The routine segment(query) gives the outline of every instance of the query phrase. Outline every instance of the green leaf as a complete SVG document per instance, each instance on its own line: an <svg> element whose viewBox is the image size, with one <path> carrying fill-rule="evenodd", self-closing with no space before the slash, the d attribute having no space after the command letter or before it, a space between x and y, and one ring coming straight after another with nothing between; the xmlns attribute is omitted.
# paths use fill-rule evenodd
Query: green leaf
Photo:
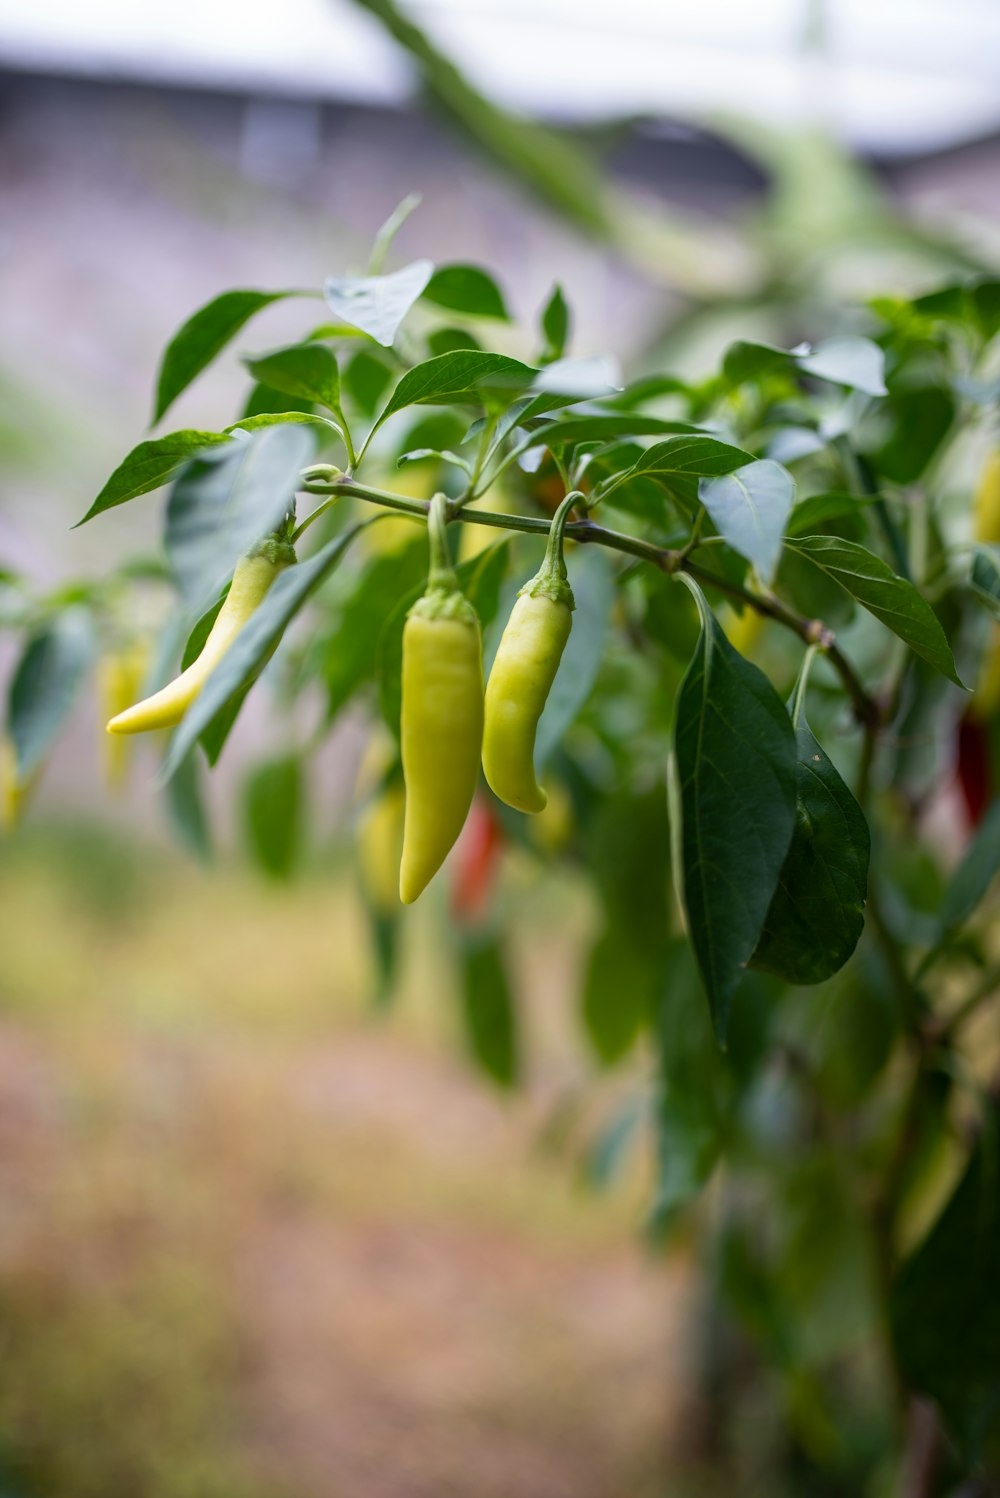
<svg viewBox="0 0 1000 1498"><path fill-rule="evenodd" d="M212 857L212 847L210 826L202 792L200 767L193 756L187 756L165 788L166 806L169 820L180 842L199 860L206 862Z"/></svg>
<svg viewBox="0 0 1000 1498"><path fill-rule="evenodd" d="M723 1137L723 1121L719 1093L719 1057L714 1042L711 1021L703 1001L695 965L687 943L675 943L661 979L656 1034L659 1069L657 1108L657 1172L653 1210L654 1220L663 1226L678 1209L697 1195L710 1177L720 1156Z"/></svg>
<svg viewBox="0 0 1000 1498"><path fill-rule="evenodd" d="M250 290L237 290L227 292L210 301L185 322L166 348L159 372L153 423L158 422L172 403L253 316L271 303L299 294L293 291L265 292Z"/></svg>
<svg viewBox="0 0 1000 1498"><path fill-rule="evenodd" d="M233 644L209 676L202 690L175 732L163 767L162 778L166 779L174 773L202 734L237 694L250 687L278 644L287 626L312 593L331 572L362 527L356 526L338 535L312 557L287 569L279 575L260 606L241 630Z"/></svg>
<svg viewBox="0 0 1000 1498"><path fill-rule="evenodd" d="M1000 1420L1000 1298L996 1293L997 1266L1000 1261L1000 1172L997 1155L997 1116L991 1108L986 1131L974 1149L965 1173L929 1234L903 1264L892 1292L890 1308L892 1333L897 1355L909 1385L937 1402L970 1463L981 1460L987 1440L996 1437Z"/></svg>
<svg viewBox="0 0 1000 1498"><path fill-rule="evenodd" d="M311 412L313 402L296 398L265 384L256 382L252 385L241 415L243 419L249 419L263 414L270 415L295 412ZM242 423L232 423L234 427Z"/></svg>
<svg viewBox="0 0 1000 1498"><path fill-rule="evenodd" d="M44 629L30 638L15 671L9 690L7 731L16 750L18 778L23 782L38 768L73 707L92 661L95 643L89 614L83 608L71 608L60 614Z"/></svg>
<svg viewBox="0 0 1000 1498"><path fill-rule="evenodd" d="M993 802L978 828L962 859L951 875L941 901L938 913L942 934L952 933L972 916L987 893L1000 868L1000 797Z"/></svg>
<svg viewBox="0 0 1000 1498"><path fill-rule="evenodd" d="M103 512L164 485L191 456L211 446L227 442L228 435L194 430L186 430L140 443L123 461L110 477L89 509L77 525L81 525Z"/></svg>
<svg viewBox="0 0 1000 1498"><path fill-rule="evenodd" d="M386 348L392 345L399 327L412 306L424 291L433 274L433 264L426 260L418 260L392 274L363 277L328 278L324 286L325 298L335 317L360 330Z"/></svg>
<svg viewBox="0 0 1000 1498"><path fill-rule="evenodd" d="M536 374L534 369L506 356L474 350L447 353L415 366L401 378L375 423L374 431L396 412L414 404L444 404L517 394L532 382Z"/></svg>
<svg viewBox="0 0 1000 1498"><path fill-rule="evenodd" d="M775 973L791 983L808 985L823 982L840 969L852 954L863 930L871 836L861 808L802 718L796 733L798 759L796 770L797 805L794 835L752 959L752 965Z"/></svg>
<svg viewBox="0 0 1000 1498"><path fill-rule="evenodd" d="M865 448L865 456L878 474L900 485L916 482L924 472L950 431L955 415L955 403L950 392L936 385L896 391L879 408L879 430L888 421L890 432L877 448Z"/></svg>
<svg viewBox="0 0 1000 1498"><path fill-rule="evenodd" d="M301 469L314 451L314 438L299 424L265 427L190 462L172 486L167 512L164 544L185 597L196 606L202 606L232 573L237 561L253 544L277 529L291 509Z"/></svg>
<svg viewBox="0 0 1000 1498"><path fill-rule="evenodd" d="M972 588L978 598L985 604L994 617L1000 619L1000 547L978 542L974 548L970 580Z"/></svg>
<svg viewBox="0 0 1000 1498"><path fill-rule="evenodd" d="M306 427L317 433L322 441L329 441L335 437L342 440L342 432L340 426L332 420L317 413L292 410L288 411L267 412L243 418L226 429L227 436L241 432L250 433L269 427L284 425L296 425Z"/></svg>
<svg viewBox="0 0 1000 1498"><path fill-rule="evenodd" d="M544 396L572 397L573 401L591 400L620 394L623 387L620 367L617 360L610 356L599 355L585 358L562 358L546 365L537 373L532 385L533 390Z"/></svg>
<svg viewBox="0 0 1000 1498"><path fill-rule="evenodd" d="M512 992L501 947L495 940L468 937L461 943L460 954L462 993L462 1009L467 1039L473 1056L486 1074L504 1088L516 1085L520 1071L518 1028Z"/></svg>
<svg viewBox="0 0 1000 1498"><path fill-rule="evenodd" d="M245 782L243 803L246 831L249 847L261 869L272 878L285 881L292 875L299 858L303 833L304 780L301 762L297 755L285 755L258 765Z"/></svg>
<svg viewBox="0 0 1000 1498"><path fill-rule="evenodd" d="M439 268L434 272L423 293L423 299L449 310L469 315L489 317L506 321L510 320L502 292L492 276L477 266L464 264L454 264Z"/></svg>
<svg viewBox="0 0 1000 1498"><path fill-rule="evenodd" d="M676 705L671 783L672 825L675 850L675 878L682 889L689 934L710 1004L717 1035L723 1042L732 997L756 944L773 897L794 830L796 810L796 744L786 710L766 677L731 647L699 589L689 584L698 604L702 629L697 649L681 685Z"/></svg>
<svg viewBox="0 0 1000 1498"><path fill-rule="evenodd" d="M461 132L525 185L543 201L584 229L589 236L607 240L614 238L615 226L606 196L603 176L585 152L566 139L489 101L393 0L357 0L410 55L419 72L421 80L436 104L460 125Z"/></svg>
<svg viewBox="0 0 1000 1498"><path fill-rule="evenodd" d="M560 284L556 282L548 301L542 311L540 321L544 342L540 363L549 364L562 358L569 340L571 323L569 308L565 300Z"/></svg>
<svg viewBox="0 0 1000 1498"><path fill-rule="evenodd" d="M737 553L753 564L764 582L770 584L781 550L785 525L794 503L795 484L790 474L775 462L765 459L748 464L720 477L700 480L698 493L717 530Z"/></svg>
<svg viewBox="0 0 1000 1498"><path fill-rule="evenodd" d="M797 361L803 372L821 380L846 386L872 396L885 396L888 392L885 383L885 355L880 346L869 339L855 336L846 336L827 340L819 344L813 352L799 356Z"/></svg>
<svg viewBox="0 0 1000 1498"><path fill-rule="evenodd" d="M795 353L769 344L740 340L729 346L723 358L723 373L729 384L736 385L758 380L771 375L787 372L794 367Z"/></svg>
<svg viewBox="0 0 1000 1498"><path fill-rule="evenodd" d="M400 719L403 628L409 609L423 591L425 585L421 582L399 600L386 618L379 637L377 656L380 704L384 720L398 740ZM500 590L509 562L509 537L506 537L456 568L459 585L477 610L484 631L496 615L500 597Z"/></svg>
<svg viewBox="0 0 1000 1498"><path fill-rule="evenodd" d="M962 686L945 633L931 606L911 583L895 574L883 560L859 544L835 537L813 536L788 541L789 546L818 566L915 652L957 685Z"/></svg>
<svg viewBox="0 0 1000 1498"><path fill-rule="evenodd" d="M643 413L597 413L564 417L539 425L531 434L535 442L550 447L567 447L581 442L608 441L627 436L658 435L673 433L697 433L700 429L691 423L650 416Z"/></svg>
<svg viewBox="0 0 1000 1498"><path fill-rule="evenodd" d="M482 351L482 344L476 337L464 329L451 326L434 329L427 338L428 357L439 357L452 352L467 350Z"/></svg>
<svg viewBox="0 0 1000 1498"><path fill-rule="evenodd" d="M785 528L788 538L812 534L831 522L837 522L836 530L843 529L845 520L852 532L857 532L851 538L856 539L865 532L864 511L872 501L872 497L830 492L810 496L796 504Z"/></svg>
<svg viewBox="0 0 1000 1498"><path fill-rule="evenodd" d="M426 544L421 529L413 525L414 541L397 551L379 556L352 577L349 589L335 607L331 630L323 645L323 678L327 696L327 718L332 721L364 683L372 679L376 671L380 634L387 615L401 597L409 597L421 586L426 570Z"/></svg>
<svg viewBox="0 0 1000 1498"><path fill-rule="evenodd" d="M647 448L633 465L611 483L604 494L609 495L621 484L634 477L654 478L690 502L696 495L696 480L727 474L754 461L752 455L712 437L701 435L677 435Z"/></svg>
<svg viewBox="0 0 1000 1498"><path fill-rule="evenodd" d="M373 415L393 377L393 371L383 356L368 348L362 348L351 359L344 372L343 383L345 392L365 416Z"/></svg>
<svg viewBox="0 0 1000 1498"><path fill-rule="evenodd" d="M411 193L403 198L376 233L368 267L370 274L380 273L390 248L399 230L414 211L420 206L422 199L421 194Z"/></svg>
<svg viewBox="0 0 1000 1498"><path fill-rule="evenodd" d="M644 1024L654 1011L659 975L651 966L647 955L618 924L611 924L599 934L589 953L582 995L582 1016L585 1029L594 1051L603 1064L612 1065L623 1057L632 1046Z"/></svg>
<svg viewBox="0 0 1000 1498"><path fill-rule="evenodd" d="M570 637L538 725L535 750L536 765L542 771L558 747L590 696L599 671L609 630L614 597L614 573L609 558L597 548L590 551L577 549L567 560L567 568L577 602Z"/></svg>
<svg viewBox="0 0 1000 1498"><path fill-rule="evenodd" d="M244 363L256 379L292 397L322 405L336 414L340 410L340 379L337 361L331 350L321 343L303 343L286 347L265 355L244 359Z"/></svg>

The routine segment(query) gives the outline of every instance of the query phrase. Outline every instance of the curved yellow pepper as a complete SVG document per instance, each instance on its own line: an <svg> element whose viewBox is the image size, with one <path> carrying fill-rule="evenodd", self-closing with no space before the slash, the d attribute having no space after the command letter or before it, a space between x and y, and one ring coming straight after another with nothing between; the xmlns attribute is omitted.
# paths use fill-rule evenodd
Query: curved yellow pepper
<svg viewBox="0 0 1000 1498"><path fill-rule="evenodd" d="M994 449L987 458L982 469L976 491L974 504L975 526L975 539L986 544L1000 544L1000 449Z"/></svg>
<svg viewBox="0 0 1000 1498"><path fill-rule="evenodd" d="M484 714L481 633L476 611L460 591L448 557L445 535L445 496L433 496L429 526L431 565L427 590L409 612L403 631L401 745L405 792L404 828L399 890L401 903L412 904L437 872L465 824L478 780Z"/></svg>
<svg viewBox="0 0 1000 1498"><path fill-rule="evenodd" d="M100 660L98 671L98 684L103 715L107 719L113 719L126 710L135 700L142 687L149 664L149 652L144 644L136 644L129 647L111 651ZM104 764L106 780L110 788L114 790L124 785L127 775L129 760L129 747L118 734L104 737Z"/></svg>
<svg viewBox="0 0 1000 1498"><path fill-rule="evenodd" d="M525 813L540 813L547 804L547 794L537 781L534 768L534 747L538 724L570 634L574 602L562 554L562 535L568 513L580 496L573 492L563 500L553 520L546 556L537 575L521 589L499 645L486 689L483 766L488 784L500 800Z"/></svg>
<svg viewBox="0 0 1000 1498"><path fill-rule="evenodd" d="M201 691L208 677L231 647L242 628L263 600L276 577L294 558L291 548L280 543L266 544L260 552L243 557L237 565L229 592L197 659L175 679L158 692L113 717L106 726L110 734L131 734L175 726Z"/></svg>

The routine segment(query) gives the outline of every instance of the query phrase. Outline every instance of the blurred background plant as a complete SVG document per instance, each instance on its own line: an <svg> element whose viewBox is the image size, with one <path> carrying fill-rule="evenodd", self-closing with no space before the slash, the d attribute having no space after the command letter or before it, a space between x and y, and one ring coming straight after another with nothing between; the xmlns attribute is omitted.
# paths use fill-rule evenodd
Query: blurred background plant
<svg viewBox="0 0 1000 1498"><path fill-rule="evenodd" d="M703 1238L669 1211L687 1190L652 1153L642 1124L673 1105L634 1043L639 1018L611 1001L643 987L613 929L646 919L615 868L657 870L665 812L656 782L588 831L606 879L596 898L560 858L578 821L570 790L553 796L534 849L520 847L479 807L457 854L454 961L443 961L427 917L407 928L405 960L393 964L377 892L397 834L390 805L360 827L369 899L360 903L353 871L354 806L386 772L377 750L359 770L366 719L336 676L336 629L373 630L347 580L333 595L326 690L346 710L303 781L282 723L252 698L203 808L183 785L164 804L202 868L171 850L146 757L114 795L103 790L97 692L82 697L0 857L0 1463L12 1495L286 1493L603 1495L950 1491L938 1430L918 1406L899 1473L874 1337L871 1250L839 1169L844 1143L829 1121L870 1099L898 1036L891 975L872 957L861 978L811 992L753 1085L747 1138L782 1157L781 1208L762 1244L746 1225L774 1208L749 1172L703 1199ZM595 6L407 6L367 0L282 15L279 37L252 17L173 6L149 24L130 7L18 7L0 22L3 75L0 566L30 581L32 606L63 605L81 576L109 577L125 555L149 555L136 573L156 577L157 505L131 506L115 527L67 533L146 422L155 353L191 310L228 286L310 285L367 262L373 228L414 189L424 204L397 229L397 251L499 266L510 305L560 343L559 282L573 310L575 354L618 353L633 378L667 369L713 404L720 355L740 338L785 347L872 327L868 297L908 373L879 454L895 483L932 485L955 514L965 508L989 441L996 391L966 385L973 418L935 471L957 397L910 296L998 268L997 19L987 4L887 8L877 20L850 5L775 8L748 21L734 4L693 11L633 3L610 20ZM925 938L960 836L952 804L931 859L894 826L890 922L905 939ZM904 1228L914 1244L951 1187L964 1153L942 1140L899 1168L919 1180ZM220 363L178 401L178 425L222 429L247 379ZM948 760L956 709L947 698L933 742L901 743L896 768L918 798ZM671 979L679 1047L705 1045L703 1001L681 957ZM611 742L640 738L643 686L617 656L606 667L621 682ZM142 664L126 631L105 671L104 694L126 697ZM484 915L497 897L517 913L513 950L499 953ZM916 1095L922 1121L955 1103L946 1079L930 1070ZM375 405L388 373L358 358L351 391ZM730 413L747 440L770 410L744 391ZM297 324L281 303L266 312L273 345ZM390 484L422 493L434 476L414 463ZM517 1038L504 1025L511 969L521 1002ZM463 1048L500 1084L520 1084L511 1097L464 1069ZM732 1041L737 1067L757 1068L749 1029ZM21 585L0 589L3 618L22 617ZM798 1089L797 1068L815 1064L819 1036L820 1089ZM545 500L546 469L512 480ZM12 669L18 646L7 631L0 664ZM385 574L406 590L398 549ZM391 1024L372 1018L392 988ZM695 1061L660 1050L677 1075ZM694 641L678 639L676 677ZM996 1035L976 1032L988 1064ZM972 1128L966 1097L955 1138Z"/></svg>

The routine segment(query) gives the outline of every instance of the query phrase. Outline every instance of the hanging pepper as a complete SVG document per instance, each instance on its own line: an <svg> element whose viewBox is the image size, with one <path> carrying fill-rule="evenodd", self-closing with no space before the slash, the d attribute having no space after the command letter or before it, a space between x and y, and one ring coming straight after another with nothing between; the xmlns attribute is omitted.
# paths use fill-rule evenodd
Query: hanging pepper
<svg viewBox="0 0 1000 1498"><path fill-rule="evenodd" d="M130 734L175 726L201 691L208 677L232 645L245 624L260 605L278 574L296 559L290 544L272 538L262 543L238 562L228 594L197 659L175 679L158 692L113 717L106 726L110 734Z"/></svg>
<svg viewBox="0 0 1000 1498"><path fill-rule="evenodd" d="M405 905L414 902L441 866L465 823L477 783L483 731L483 682L481 636L478 615L461 591L451 565L446 534L446 497L436 493L431 502L428 523L430 562L427 590L410 610L403 631L401 746L405 793L404 833L400 878L400 899Z"/></svg>
<svg viewBox="0 0 1000 1498"><path fill-rule="evenodd" d="M103 715L108 720L115 718L134 702L143 685L149 665L149 652L144 644L137 643L110 651L102 657L98 669L98 684ZM107 784L113 790L121 789L127 779L129 760L129 747L118 734L105 736L103 760Z"/></svg>
<svg viewBox="0 0 1000 1498"><path fill-rule="evenodd" d="M545 558L537 574L521 589L500 642L487 685L483 761L487 781L499 799L522 812L539 813L547 804L547 794L537 782L534 767L534 750L537 726L569 637L574 600L563 556L563 534L569 512L581 496L576 491L564 497L553 519Z"/></svg>

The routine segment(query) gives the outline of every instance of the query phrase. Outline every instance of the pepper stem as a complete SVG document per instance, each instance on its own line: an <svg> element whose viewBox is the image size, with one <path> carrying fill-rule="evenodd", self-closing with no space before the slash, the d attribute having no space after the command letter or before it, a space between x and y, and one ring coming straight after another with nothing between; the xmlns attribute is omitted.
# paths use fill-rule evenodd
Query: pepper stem
<svg viewBox="0 0 1000 1498"><path fill-rule="evenodd" d="M534 596L547 596L555 602L564 603L572 610L575 604L563 553L564 534L569 515L576 503L584 497L580 491L574 490L566 495L553 516L543 562L537 573L520 592Z"/></svg>
<svg viewBox="0 0 1000 1498"><path fill-rule="evenodd" d="M458 582L452 562L447 537L447 517L448 499L443 493L438 492L432 497L428 513L428 535L430 555L428 577L428 591L435 590L449 592L458 590Z"/></svg>

